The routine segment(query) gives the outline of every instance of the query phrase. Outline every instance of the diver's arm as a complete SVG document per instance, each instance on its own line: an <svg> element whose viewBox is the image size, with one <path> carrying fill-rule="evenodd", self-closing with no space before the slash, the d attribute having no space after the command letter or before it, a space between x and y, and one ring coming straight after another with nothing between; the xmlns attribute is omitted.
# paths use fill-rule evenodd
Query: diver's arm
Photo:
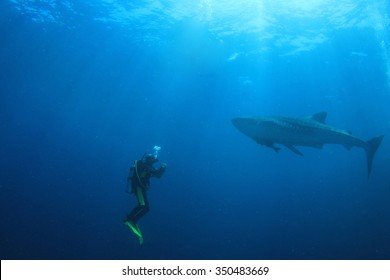
<svg viewBox="0 0 390 280"><path fill-rule="evenodd" d="M154 169L152 173L152 176L159 178L161 178L165 171L167 166L165 163L162 163L160 167L158 169Z"/></svg>

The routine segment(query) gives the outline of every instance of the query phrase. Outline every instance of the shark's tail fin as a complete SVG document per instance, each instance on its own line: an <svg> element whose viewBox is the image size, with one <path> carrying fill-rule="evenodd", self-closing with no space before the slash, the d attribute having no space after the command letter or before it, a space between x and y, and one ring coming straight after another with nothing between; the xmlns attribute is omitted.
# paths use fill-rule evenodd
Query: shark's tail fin
<svg viewBox="0 0 390 280"><path fill-rule="evenodd" d="M384 135L382 135L377 137L376 137L366 142L367 144L366 150L367 158L368 175L369 177L371 172L373 159L375 155L375 154L383 139Z"/></svg>

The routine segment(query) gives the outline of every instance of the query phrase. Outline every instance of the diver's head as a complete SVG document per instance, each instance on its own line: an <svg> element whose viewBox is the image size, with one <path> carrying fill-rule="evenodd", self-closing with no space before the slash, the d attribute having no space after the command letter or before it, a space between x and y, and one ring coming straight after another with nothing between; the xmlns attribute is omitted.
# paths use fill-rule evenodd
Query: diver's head
<svg viewBox="0 0 390 280"><path fill-rule="evenodd" d="M149 153L145 155L143 160L145 164L151 165L157 162L158 160L156 156L152 154Z"/></svg>

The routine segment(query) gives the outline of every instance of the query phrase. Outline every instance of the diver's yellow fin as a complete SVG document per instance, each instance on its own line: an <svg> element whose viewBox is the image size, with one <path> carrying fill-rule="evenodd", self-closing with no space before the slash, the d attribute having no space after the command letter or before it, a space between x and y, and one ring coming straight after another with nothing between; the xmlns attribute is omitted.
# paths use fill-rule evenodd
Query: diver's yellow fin
<svg viewBox="0 0 390 280"><path fill-rule="evenodd" d="M143 237L142 233L137 224L135 224L136 230L138 231L139 235L137 235L139 240L140 245L144 244L143 243Z"/></svg>
<svg viewBox="0 0 390 280"><path fill-rule="evenodd" d="M125 222L125 223L133 232L138 237L140 245L144 244L143 243L143 237L141 232L137 224L134 224L128 221Z"/></svg>

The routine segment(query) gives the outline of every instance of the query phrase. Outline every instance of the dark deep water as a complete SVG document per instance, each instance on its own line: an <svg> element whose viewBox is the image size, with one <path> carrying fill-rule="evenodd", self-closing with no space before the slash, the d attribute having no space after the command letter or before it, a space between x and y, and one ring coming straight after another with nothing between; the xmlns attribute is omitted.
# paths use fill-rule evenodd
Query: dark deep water
<svg viewBox="0 0 390 280"><path fill-rule="evenodd" d="M0 230L0 259L390 259L390 88L390 9L388 1L329 0L307 1L244 1L239 5L234 1L140 1L136 4L128 4L124 1L94 1L93 5L61 1L13 1L0 2ZM231 118L243 115L266 115L307 116L320 111L327 111L329 125L352 131L355 136L365 140L384 134L384 139L375 157L372 174L368 180L364 152L356 147L350 151L339 145L327 145L321 150L302 147L303 157L299 157L284 147L279 153L257 144L232 126ZM149 195L152 210L140 223L145 239L143 247L122 221L135 204L135 198L125 193L128 170L133 161L156 145L161 146L160 161L167 163L168 168L163 178L152 180Z"/></svg>

